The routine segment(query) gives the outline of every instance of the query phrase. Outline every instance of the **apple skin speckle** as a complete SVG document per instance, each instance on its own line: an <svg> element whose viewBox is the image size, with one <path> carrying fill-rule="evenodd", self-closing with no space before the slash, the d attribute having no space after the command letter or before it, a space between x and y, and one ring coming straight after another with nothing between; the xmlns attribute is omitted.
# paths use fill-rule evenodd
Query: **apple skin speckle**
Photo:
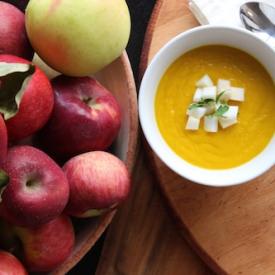
<svg viewBox="0 0 275 275"><path fill-rule="evenodd" d="M109 153L101 151L93 151L73 157L62 167L68 180L70 188L70 196L68 204L65 211L69 214L78 217L84 217L93 216L96 212L90 210L105 211L112 209L126 198L130 189L130 177L125 165L121 160Z"/></svg>
<svg viewBox="0 0 275 275"><path fill-rule="evenodd" d="M48 156L43 152L31 146L22 145L24 146L15 146L10 148L3 166L4 171L9 175L9 182L2 194L2 201L0 205L0 215L13 224L26 227L37 227L50 221L60 215L66 206L69 196L69 187L68 182L61 168ZM30 180L34 184L27 185Z"/></svg>

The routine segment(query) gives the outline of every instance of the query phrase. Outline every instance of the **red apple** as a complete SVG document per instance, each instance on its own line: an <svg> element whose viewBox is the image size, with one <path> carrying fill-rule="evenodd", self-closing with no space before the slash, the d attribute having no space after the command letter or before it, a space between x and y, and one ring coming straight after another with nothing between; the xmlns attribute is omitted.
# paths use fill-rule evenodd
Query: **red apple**
<svg viewBox="0 0 275 275"><path fill-rule="evenodd" d="M25 275L29 274L27 272L23 266L17 258L11 254L5 251L0 251L0 275Z"/></svg>
<svg viewBox="0 0 275 275"><path fill-rule="evenodd" d="M0 77L0 97L1 99L0 110L4 115L8 131L9 140L14 141L22 139L31 135L41 128L48 120L53 108L54 100L53 91L50 83L47 77L38 67L33 65L28 61L18 57L9 55L0 55L0 66L2 70L17 69L18 71ZM22 68L24 66L27 68Z"/></svg>
<svg viewBox="0 0 275 275"><path fill-rule="evenodd" d="M74 230L72 224L70 220L67 216L63 215L42 226L35 229L32 229L20 227L15 227L15 233L20 240L22 244L23 250L23 254L22 261L26 266L29 271L34 272L47 272L52 270L59 266L63 262L67 259L71 252L74 245L75 238L74 237Z"/></svg>
<svg viewBox="0 0 275 275"><path fill-rule="evenodd" d="M5 123L1 115L0 116L0 165L1 165L6 157L7 153L8 139L7 135L7 131Z"/></svg>
<svg viewBox="0 0 275 275"><path fill-rule="evenodd" d="M26 33L25 26L25 18L24 13L14 6L10 4L0 1L0 44L0 54L10 54L22 57L31 60L33 55L33 51L31 47Z"/></svg>
<svg viewBox="0 0 275 275"><path fill-rule="evenodd" d="M101 85L96 80L89 77L75 78L64 76L59 76L52 81L53 88L55 93L55 99L54 108L50 120L40 134L40 138L45 149L53 155L62 156L70 156L89 151L98 150L104 150L109 147L117 135L121 124L121 115L119 106L114 96L105 88Z"/></svg>
<svg viewBox="0 0 275 275"><path fill-rule="evenodd" d="M73 226L69 218L65 215L61 215L48 223L36 228L29 228L14 226L1 220L0 246L12 252L24 263L29 272L46 272L51 271L67 259L71 252L74 245L75 238ZM0 269L1 271L1 264Z"/></svg>
<svg viewBox="0 0 275 275"><path fill-rule="evenodd" d="M68 180L70 188L70 195L69 202L66 208L66 212L72 216L83 217L87 217L97 215L115 206L126 198L129 192L130 184L129 174L125 165L120 159L109 153L101 151L95 151L76 156L71 159L64 165L63 169Z"/></svg>
<svg viewBox="0 0 275 275"><path fill-rule="evenodd" d="M69 188L67 180L62 170L53 160L40 150L30 146L17 146L9 149L3 168L9 176L9 182L2 194L2 201L0 205L1 212L1 216L10 222L16 225L30 227L35 227L48 222L60 215L67 203L69 195Z"/></svg>

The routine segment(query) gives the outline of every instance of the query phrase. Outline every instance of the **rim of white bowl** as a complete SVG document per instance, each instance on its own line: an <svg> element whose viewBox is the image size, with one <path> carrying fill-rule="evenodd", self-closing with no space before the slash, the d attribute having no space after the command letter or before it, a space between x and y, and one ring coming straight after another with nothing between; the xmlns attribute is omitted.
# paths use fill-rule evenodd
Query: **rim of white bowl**
<svg viewBox="0 0 275 275"><path fill-rule="evenodd" d="M198 32L216 30L222 31L239 32L255 40L255 42L262 44L262 47L273 52L275 62L275 50L262 40L247 30L235 27L221 26L200 26L181 33L172 39L161 48L154 57L148 66L143 77L140 87L138 105L139 103L139 114L141 126L146 139L153 150L156 154L168 167L179 175L193 182L208 186L221 187L237 185L247 182L259 176L271 168L275 163L275 134L269 143L262 152L248 162L236 167L228 169L206 169L191 164L176 154L165 141L160 132L155 119L155 112L153 112L153 117L151 118L147 116L148 112L147 111L148 104L147 100L148 94L153 96L153 104L155 99L156 89L153 91L147 91L147 82L152 81L151 77L152 71L161 57L162 57L170 47L185 37L193 34L191 33ZM155 137L152 136L151 126L156 127ZM168 65L167 63L164 72L174 61L172 59ZM197 47L193 47L190 49L181 53L183 54ZM211 45L211 43L206 43L198 46ZM228 45L225 43L218 43L221 45ZM259 60L262 65L266 68L266 66ZM179 54L176 59L180 57ZM159 82L155 84L158 86ZM270 70L266 70L270 73ZM155 109L153 105L153 111ZM160 78L164 75L162 74ZM275 80L273 76L273 81Z"/></svg>

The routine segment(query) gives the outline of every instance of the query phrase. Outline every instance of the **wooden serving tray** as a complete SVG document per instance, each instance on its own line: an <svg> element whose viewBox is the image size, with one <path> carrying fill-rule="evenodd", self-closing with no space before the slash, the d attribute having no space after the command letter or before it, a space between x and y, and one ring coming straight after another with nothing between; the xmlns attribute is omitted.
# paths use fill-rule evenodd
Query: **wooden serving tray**
<svg viewBox="0 0 275 275"><path fill-rule="evenodd" d="M274 259L275 251L275 167L257 179L243 185L227 188L212 188L199 185L186 180L177 175L164 165L156 155L149 148L148 153L151 160L161 188L180 225L180 230L200 255L216 272L224 274L275 274L275 263ZM145 49L142 60L141 69L143 73L149 62L158 50L169 40L181 32L199 25L189 10L186 1L170 0L159 0L154 15L154 20L150 27L151 33L145 42Z"/></svg>

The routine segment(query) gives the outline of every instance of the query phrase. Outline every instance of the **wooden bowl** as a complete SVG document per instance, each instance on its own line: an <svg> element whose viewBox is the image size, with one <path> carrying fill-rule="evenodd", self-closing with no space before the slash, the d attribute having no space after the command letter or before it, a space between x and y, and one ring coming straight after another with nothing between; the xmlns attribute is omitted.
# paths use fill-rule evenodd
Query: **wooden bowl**
<svg viewBox="0 0 275 275"><path fill-rule="evenodd" d="M114 94L120 105L122 110L122 125L119 134L112 147L112 152L126 163L128 169L131 173L135 161L135 157L137 141L138 129L137 98L135 84L130 64L126 52L124 52L118 59L96 75L97 79ZM102 234L110 223L116 211L114 210L96 218L80 219L76 222L76 241L75 246L69 258L60 266L49 274L65 274L77 264L82 258L92 247ZM44 70L50 78L55 76L55 72L50 70L39 60L33 61Z"/></svg>

